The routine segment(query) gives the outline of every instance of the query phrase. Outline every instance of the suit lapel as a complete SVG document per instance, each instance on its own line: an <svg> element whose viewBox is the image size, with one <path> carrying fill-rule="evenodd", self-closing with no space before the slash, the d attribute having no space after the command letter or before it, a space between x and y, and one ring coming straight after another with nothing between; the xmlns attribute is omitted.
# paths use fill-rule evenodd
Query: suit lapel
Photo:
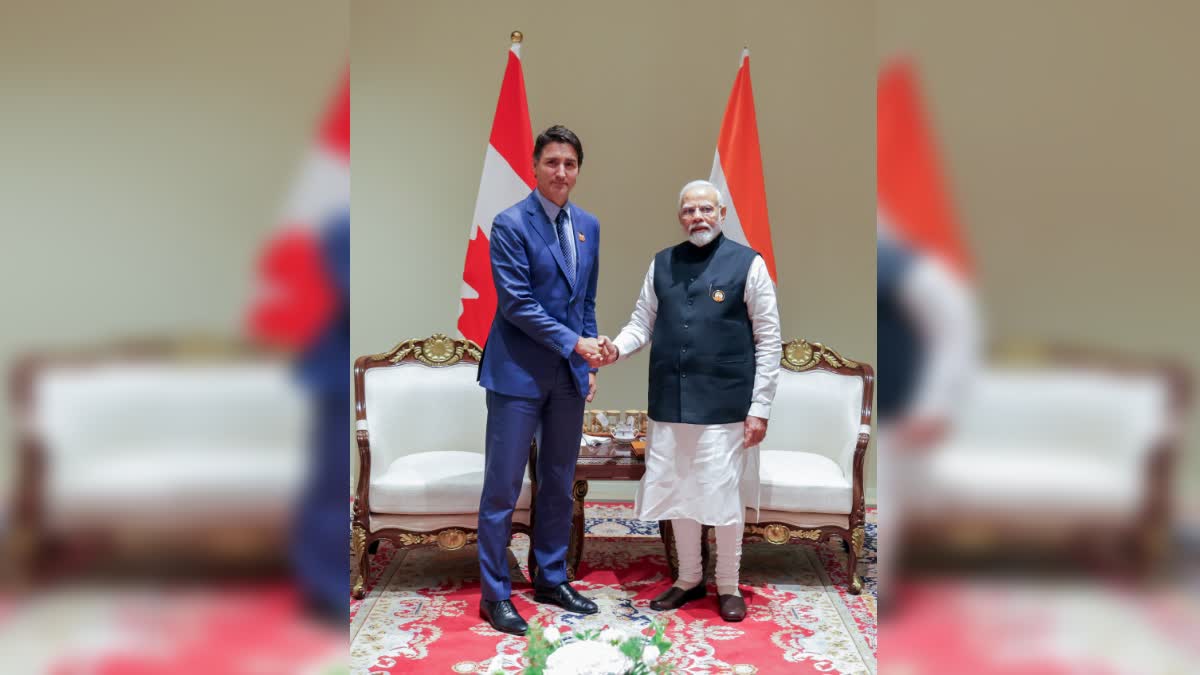
<svg viewBox="0 0 1200 675"><path fill-rule="evenodd" d="M569 278L565 262L558 240L554 225L550 221L536 195L533 192L527 200L526 209L534 230L540 235L550 250L563 276L568 282L570 288L574 291L576 284ZM578 253L575 267L579 268Z"/></svg>

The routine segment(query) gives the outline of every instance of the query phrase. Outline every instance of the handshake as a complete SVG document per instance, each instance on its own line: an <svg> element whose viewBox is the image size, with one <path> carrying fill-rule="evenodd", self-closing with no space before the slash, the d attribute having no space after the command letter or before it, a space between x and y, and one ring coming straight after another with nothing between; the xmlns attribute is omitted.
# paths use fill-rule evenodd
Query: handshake
<svg viewBox="0 0 1200 675"><path fill-rule="evenodd" d="M574 351L584 357L592 367L599 367L609 365L615 362L619 355L619 351L611 339L606 336L600 336L596 338L588 338L580 337Z"/></svg>

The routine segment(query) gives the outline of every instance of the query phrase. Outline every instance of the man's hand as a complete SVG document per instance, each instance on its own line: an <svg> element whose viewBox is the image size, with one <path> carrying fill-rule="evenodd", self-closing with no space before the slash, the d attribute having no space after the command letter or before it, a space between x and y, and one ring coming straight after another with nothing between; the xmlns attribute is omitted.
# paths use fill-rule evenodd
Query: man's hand
<svg viewBox="0 0 1200 675"><path fill-rule="evenodd" d="M931 447L944 438L948 430L948 422L944 417L932 416L908 418L899 423L894 431L890 436L890 441L897 452L905 454L920 454L928 451Z"/></svg>
<svg viewBox="0 0 1200 675"><path fill-rule="evenodd" d="M764 438L767 430L768 420L758 417L752 416L748 416L745 421L744 430L744 447L749 448L758 445Z"/></svg>
<svg viewBox="0 0 1200 675"><path fill-rule="evenodd" d="M589 373L588 379L589 383L589 388L586 400L589 403L593 401L597 388L596 382L597 378L596 373Z"/></svg>
<svg viewBox="0 0 1200 675"><path fill-rule="evenodd" d="M614 342L607 336L600 336L598 339L601 349L601 365L609 365L616 362L619 355L619 351Z"/></svg>
<svg viewBox="0 0 1200 675"><path fill-rule="evenodd" d="M602 357L602 350L598 338L590 338L580 337L575 347L575 352L581 355L593 367L598 367L603 364Z"/></svg>
<svg viewBox="0 0 1200 675"><path fill-rule="evenodd" d="M597 338L580 338L574 350L586 359L591 367L598 368L613 363L617 360L618 350L608 336L601 336Z"/></svg>

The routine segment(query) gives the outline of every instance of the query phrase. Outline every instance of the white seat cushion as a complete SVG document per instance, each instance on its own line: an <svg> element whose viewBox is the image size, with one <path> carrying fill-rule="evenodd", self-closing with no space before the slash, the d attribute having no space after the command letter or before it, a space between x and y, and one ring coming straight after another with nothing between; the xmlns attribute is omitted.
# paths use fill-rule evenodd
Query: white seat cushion
<svg viewBox="0 0 1200 675"><path fill-rule="evenodd" d="M1145 474L1135 463L1116 461L1104 455L1090 457L1051 446L1035 448L1023 443L1019 449L998 444L964 446L960 443L943 447L931 455L914 477L915 506L933 511L951 510L976 514L1003 514L1020 517L1051 513L1104 516L1132 516L1142 505Z"/></svg>
<svg viewBox="0 0 1200 675"><path fill-rule="evenodd" d="M393 461L384 473L371 481L369 498L371 511L377 513L408 514L453 514L478 512L483 483L484 467L484 455L476 452L454 451L432 451L405 455ZM528 473L523 476L521 492L516 505L517 509L529 508L531 491Z"/></svg>
<svg viewBox="0 0 1200 675"><path fill-rule="evenodd" d="M840 514L850 513L852 501L852 485L838 465L828 457L815 453L775 450L763 450L760 457L760 508L764 510Z"/></svg>
<svg viewBox="0 0 1200 675"><path fill-rule="evenodd" d="M45 514L51 529L59 530L118 524L124 528L205 526L256 517L283 518L293 507L303 485L305 465L303 456L289 448L276 448L264 446L212 447L177 440L172 443L164 441L149 447L132 446L107 452L103 457L75 458L68 462L51 455L46 480Z"/></svg>

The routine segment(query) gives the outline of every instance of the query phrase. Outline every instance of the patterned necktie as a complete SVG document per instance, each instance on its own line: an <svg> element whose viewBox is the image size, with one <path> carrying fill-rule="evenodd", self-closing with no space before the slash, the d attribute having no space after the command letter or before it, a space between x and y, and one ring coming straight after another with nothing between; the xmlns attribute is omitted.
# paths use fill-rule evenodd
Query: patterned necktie
<svg viewBox="0 0 1200 675"><path fill-rule="evenodd" d="M573 285L575 279L576 271L575 249L567 227L568 217L566 207L560 210L556 220L559 245L565 261L569 279Z"/></svg>

